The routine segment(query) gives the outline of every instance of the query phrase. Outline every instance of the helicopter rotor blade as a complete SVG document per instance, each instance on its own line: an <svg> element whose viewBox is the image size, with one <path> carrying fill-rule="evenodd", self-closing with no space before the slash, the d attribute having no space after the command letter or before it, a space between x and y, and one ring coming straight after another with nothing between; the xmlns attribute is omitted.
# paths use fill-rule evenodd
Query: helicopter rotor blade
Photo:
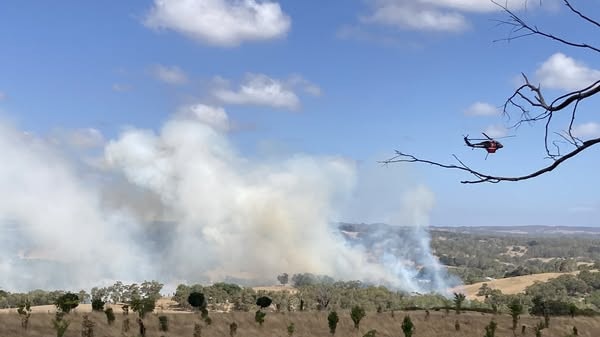
<svg viewBox="0 0 600 337"><path fill-rule="evenodd" d="M502 139L516 137L516 135L507 135L509 136L498 137L494 139Z"/></svg>

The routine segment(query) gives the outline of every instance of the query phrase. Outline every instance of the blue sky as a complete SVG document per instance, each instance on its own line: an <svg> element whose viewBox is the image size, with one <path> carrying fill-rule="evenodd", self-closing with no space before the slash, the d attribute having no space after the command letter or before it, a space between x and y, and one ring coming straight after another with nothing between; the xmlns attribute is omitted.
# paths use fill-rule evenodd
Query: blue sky
<svg viewBox="0 0 600 337"><path fill-rule="evenodd" d="M383 191L362 196L366 210L339 211L340 221L386 221L372 210L394 208L407 190L423 184L436 196L430 223L442 225L600 225L600 198L597 194L598 149L591 149L544 177L521 183L461 185L464 174L406 163L380 167L374 162L390 157L395 149L444 162L452 162L451 153L478 169L501 175L526 173L545 164L540 125L505 131L506 121L490 108L501 105L517 84L522 71L556 94L598 78L600 66L594 54L535 37L495 42L507 36L509 28L493 21L507 16L484 0L404 0L239 2L221 0L201 1L134 1L100 2L63 1L57 2L20 1L0 3L0 112L20 130L43 136L60 134L66 138L96 143L96 154L129 127L157 130L176 113L199 103L226 113L226 121L210 119L214 112L206 119L226 130L227 138L244 157L260 161L273 156L291 156L300 153L317 156L339 156L357 162L359 174ZM591 26L582 24L557 1L545 1L541 7L531 1L526 11L517 11L542 28L592 43L597 35ZM484 153L465 148L461 136L492 129L498 135L517 134L503 141L506 147L484 161ZM600 121L592 112L598 108L597 100L583 104L577 125L583 138L600 136ZM600 5L573 1L590 13L599 13ZM566 127L558 121L557 131ZM519 1L509 2L519 9Z"/></svg>

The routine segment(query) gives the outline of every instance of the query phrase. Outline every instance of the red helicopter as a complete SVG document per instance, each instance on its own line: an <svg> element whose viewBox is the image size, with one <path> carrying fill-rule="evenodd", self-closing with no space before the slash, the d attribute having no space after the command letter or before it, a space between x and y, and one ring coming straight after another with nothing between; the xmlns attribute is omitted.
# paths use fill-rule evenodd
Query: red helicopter
<svg viewBox="0 0 600 337"><path fill-rule="evenodd" d="M498 141L490 137L486 134L482 132L486 139L469 139L468 136L464 136L464 140L467 146L474 148L482 148L487 151L486 158L491 153L495 153L499 149L503 148L503 145ZM477 143L472 143L472 141L482 141ZM500 137L503 138L514 137L512 136Z"/></svg>

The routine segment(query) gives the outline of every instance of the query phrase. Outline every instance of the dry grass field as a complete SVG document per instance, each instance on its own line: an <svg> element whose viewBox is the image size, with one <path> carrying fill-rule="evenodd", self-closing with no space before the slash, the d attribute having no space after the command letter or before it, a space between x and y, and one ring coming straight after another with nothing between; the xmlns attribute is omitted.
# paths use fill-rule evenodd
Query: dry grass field
<svg viewBox="0 0 600 337"><path fill-rule="evenodd" d="M475 299L482 300L483 298L476 295L480 287L486 282L491 289L500 289L505 294L517 294L525 291L525 288L533 284L537 281L544 282L565 274L576 274L579 272L573 272L571 273L544 273L520 276L498 279L466 285L453 289L453 291L464 293L469 300Z"/></svg>
<svg viewBox="0 0 600 337"><path fill-rule="evenodd" d="M169 298L163 298L158 299L156 303L156 308L157 312L164 313L180 313L181 311L178 307L177 303ZM39 306L32 306L31 308L33 313L44 313L48 314L51 313L55 313L57 309L55 305L43 305ZM75 313L88 313L92 312L91 304L79 304L74 310ZM115 313L119 314L123 311L121 305L115 305L107 304L104 308L112 308ZM0 314L16 314L18 310L14 308L12 309L0 309Z"/></svg>
<svg viewBox="0 0 600 337"><path fill-rule="evenodd" d="M510 316L473 313L464 313L458 316L452 312L447 316L442 312L433 312L426 322L424 312L396 312L393 318L389 312L380 314L369 312L363 320L359 331L354 330L348 311L340 312L340 319L336 336L347 337L361 337L369 330L376 329L379 337L402 337L401 324L404 314L410 314L416 327L415 337L481 337L484 333L484 327L493 318L498 324L497 337L512 336ZM268 313L264 324L261 328L254 321L254 313L233 312L235 313L211 313L213 323L209 326L203 324L202 335L212 337L229 336L229 324L234 321L238 324L237 337L287 337L287 327L292 321L295 325L294 337L323 337L330 336L325 312ZM21 329L18 314L0 314L0 337L48 337L56 335L51 324L52 314L43 313L33 314L30 320L30 327L26 332ZM200 317L194 314L166 314L169 319L169 331L166 333L159 331L158 314L150 314L144 319L148 337L168 336L173 337L192 337L195 322L200 322ZM578 326L579 336L588 337L600 336L600 318L591 318L577 317L573 319L567 317L551 318L549 329L543 331L543 337L564 337L570 333L573 325ZM118 315L114 326L108 326L104 315L100 313L93 313L89 316L96 324L94 331L94 337L103 337L138 336L136 317L130 313L131 331L122 335L121 328L124 315ZM81 337L82 312L66 316L71 324L64 337ZM519 336L521 323L527 325L526 336L534 336L532 326L538 322L538 318L525 316L521 320L517 334ZM454 322L458 319L461 326L461 331L455 331Z"/></svg>

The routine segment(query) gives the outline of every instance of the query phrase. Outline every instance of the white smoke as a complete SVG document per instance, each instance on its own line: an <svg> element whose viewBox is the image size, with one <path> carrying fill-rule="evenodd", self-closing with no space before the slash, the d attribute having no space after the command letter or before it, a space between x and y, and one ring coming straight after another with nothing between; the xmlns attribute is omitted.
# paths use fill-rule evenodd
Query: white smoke
<svg viewBox="0 0 600 337"><path fill-rule="evenodd" d="M95 168L70 160L40 138L24 136L13 127L0 124L0 143L6 164L0 166L0 186L4 200L0 204L0 229L2 233L0 267L3 271L0 286L5 288L62 287L96 286L102 280L125 280L158 279L163 282L178 280L189 282L219 281L228 278L272 282L276 274L308 272L341 278L381 282L407 290L418 291L422 286L414 281L415 267L397 263L398 255L385 255L386 261L375 261L360 245L350 246L331 223L343 216L337 213L351 196L359 178L354 162L339 157L294 155L278 160L252 159L238 152L229 140L225 129L197 114L177 114L158 131L130 129L105 144L102 163ZM433 204L426 189L421 189L404 202L404 213L423 227L428 223L427 214ZM426 233L418 232L419 245L424 252L416 263L435 265ZM56 263L52 268L22 261L38 261L38 258ZM221 121L228 119L220 108Z"/></svg>
<svg viewBox="0 0 600 337"><path fill-rule="evenodd" d="M95 186L80 177L74 166L44 140L20 131L5 123L0 123L0 147L2 151L2 163L0 167L0 188L2 195L0 206L1 254L0 261L3 271L0 281L1 287L12 288L52 285L52 278L69 279L76 286L82 280L99 279L105 275L129 274L133 276L144 271L143 264L138 264L138 253L135 243L128 240L130 230L135 229L127 215L116 211L106 213L101 209L99 195ZM65 268L36 268L39 257L55 262ZM16 256L26 261L23 268L16 268ZM131 258L119 259L115 257L125 249ZM142 268L134 268L137 264Z"/></svg>

